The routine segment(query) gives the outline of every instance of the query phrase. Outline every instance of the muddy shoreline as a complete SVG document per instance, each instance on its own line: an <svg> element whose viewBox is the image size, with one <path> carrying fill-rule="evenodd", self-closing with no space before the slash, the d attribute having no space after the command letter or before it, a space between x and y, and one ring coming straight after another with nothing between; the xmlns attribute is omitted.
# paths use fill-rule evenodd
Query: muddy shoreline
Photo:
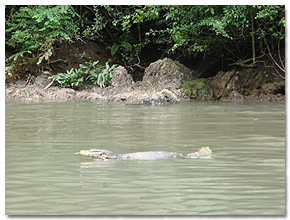
<svg viewBox="0 0 290 220"><path fill-rule="evenodd" d="M105 88L101 88L88 83L78 90L53 86L48 87L51 81L46 74L42 74L32 79L25 81L19 80L5 84L5 96L6 100L17 100L25 102L64 101L80 101L105 102L122 102L130 104L163 104L185 100L194 99L200 101L215 101L238 102L252 101L257 102L264 102L285 103L285 80L268 79L266 74L261 73L257 70L246 70L223 72L217 73L215 77L204 79L199 78L198 72L189 69L178 62L167 58L151 63L146 69L142 81L134 82L131 76L124 67L120 66L115 69L113 75L110 86Z"/></svg>

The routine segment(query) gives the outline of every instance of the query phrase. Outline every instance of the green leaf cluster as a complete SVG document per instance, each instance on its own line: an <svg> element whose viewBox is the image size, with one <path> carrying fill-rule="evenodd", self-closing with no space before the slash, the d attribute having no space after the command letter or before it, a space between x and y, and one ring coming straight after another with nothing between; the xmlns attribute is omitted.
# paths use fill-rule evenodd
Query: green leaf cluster
<svg viewBox="0 0 290 220"><path fill-rule="evenodd" d="M105 65L96 65L100 62L98 61L91 61L86 63L85 65L79 63L79 68L77 69L72 68L65 73L59 73L48 78L52 80L48 87L52 84L54 83L59 86L64 87L74 88L75 89L80 87L83 83L85 79L90 79L93 83L94 85L98 85L102 88L108 86L112 77L113 71L116 67L117 65L115 64L110 67L109 63L107 61Z"/></svg>
<svg viewBox="0 0 290 220"><path fill-rule="evenodd" d="M18 7L17 9L11 8L11 13L6 15L5 43L10 46L15 48L15 53L9 59L13 61L13 63L18 63L26 61L36 61L39 65L44 59L47 60L53 55L53 47L56 42L66 41L73 42L75 38L78 28L75 23L73 18L77 16L72 6L64 5L53 6L43 5L37 5L33 6L26 6Z"/></svg>
<svg viewBox="0 0 290 220"><path fill-rule="evenodd" d="M86 78L88 78L92 81L94 85L98 85L102 88L107 86L111 83L111 79L113 75L113 71L117 66L117 64L115 64L110 67L109 63L107 61L104 66L100 65L95 65L99 62L98 61L94 62L85 62L90 65L82 67L87 70L83 73L89 76Z"/></svg>
<svg viewBox="0 0 290 220"><path fill-rule="evenodd" d="M120 45L116 44L113 45L111 49L111 54L114 55L115 55L115 53L119 50L117 49L122 48L128 51L132 51L132 45L130 43L126 42L122 42Z"/></svg>
<svg viewBox="0 0 290 220"><path fill-rule="evenodd" d="M48 87L52 84L54 83L62 87L77 88L78 88L83 81L84 80L83 75L83 71L82 73L81 69L75 69L73 68L69 70L68 69L66 73L59 73L56 75L51 76L48 78L53 80L51 82L48 86Z"/></svg>

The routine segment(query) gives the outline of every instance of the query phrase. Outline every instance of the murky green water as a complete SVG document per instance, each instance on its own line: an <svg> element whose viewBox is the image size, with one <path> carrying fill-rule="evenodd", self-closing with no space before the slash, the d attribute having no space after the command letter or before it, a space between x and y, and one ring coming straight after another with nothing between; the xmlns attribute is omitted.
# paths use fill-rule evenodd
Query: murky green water
<svg viewBox="0 0 290 220"><path fill-rule="evenodd" d="M14 102L6 102L6 109L6 215L13 215L184 215L285 215L285 105L255 104L207 103L188 102L165 106L152 106L90 103L84 102L22 104ZM102 148L119 153L143 151L170 151L184 153L189 153L204 145L210 146L214 154L214 159L182 159L151 161L97 161L73 154L81 149Z"/></svg>

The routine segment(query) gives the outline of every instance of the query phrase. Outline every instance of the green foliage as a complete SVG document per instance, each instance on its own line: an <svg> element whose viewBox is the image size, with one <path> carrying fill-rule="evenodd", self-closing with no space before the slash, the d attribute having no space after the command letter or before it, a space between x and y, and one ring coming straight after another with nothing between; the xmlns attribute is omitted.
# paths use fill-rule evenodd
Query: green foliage
<svg viewBox="0 0 290 220"><path fill-rule="evenodd" d="M75 69L73 68L65 73L59 73L55 75L48 77L52 80L48 87L52 84L55 83L61 87L78 88L82 85L84 79L90 79L93 83L94 85L98 85L101 87L109 86L113 71L114 69L117 65L115 64L110 67L108 61L104 66L100 65L97 65L99 61L93 61L95 62L89 61L91 62L86 62L86 65L81 64L79 65L80 69Z"/></svg>
<svg viewBox="0 0 290 220"><path fill-rule="evenodd" d="M254 10L256 15L255 18L257 20L261 23L257 30L256 29L256 34L261 38L265 37L265 35L272 35L277 39L285 39L285 7L280 5L270 5L268 6L254 6L253 9Z"/></svg>
<svg viewBox="0 0 290 220"><path fill-rule="evenodd" d="M72 42L78 28L76 26L74 22L74 17L77 16L72 6L63 5L55 6L39 5L37 6L23 6L13 13L6 15L6 29L5 42L6 44L15 48L16 53L12 55L9 59L16 63L27 61L36 61L39 65L44 59L47 60L52 56L55 42L60 41L67 41Z"/></svg>
<svg viewBox="0 0 290 220"><path fill-rule="evenodd" d="M270 55L285 41L285 6L281 5L156 5L149 6L131 5L124 5L68 6L64 5L56 6L38 5L40 6L6 6L7 11L6 16L5 44L14 47L15 52L9 59L15 63L32 62L39 64L44 60L48 60L53 55L55 43L65 41L72 42L80 38L85 39L96 40L103 43L113 56L117 56L125 66L133 66L140 62L142 47L153 46L164 52L165 56L176 54L187 56L195 56L200 53L216 57L228 57L236 61L249 58L255 54L259 55L267 53L273 58L276 54Z"/></svg>
<svg viewBox="0 0 290 220"><path fill-rule="evenodd" d="M120 47L122 47L126 50L128 51L132 51L132 45L130 43L126 42L122 42L120 45L114 44L111 49L111 54L113 55L117 52Z"/></svg>
<svg viewBox="0 0 290 220"><path fill-rule="evenodd" d="M156 45L166 53L172 53L181 52L188 55L206 52L213 55L231 56L235 55L237 59L248 56L252 48L252 27L254 30L254 36L256 43L262 37L265 44L276 44L277 40L285 38L285 6L265 5L256 6L236 5L223 6L221 5L171 5L137 6L104 6L94 7L99 10L97 15L98 19L106 20L106 24L102 26L103 34L102 39L106 36L113 40L110 47L112 55L119 54L123 59L129 63L136 62L136 58L142 47L152 44ZM121 46L124 41L132 46L132 50ZM251 19L254 18L254 27L251 26ZM259 49L258 53L262 53L261 48Z"/></svg>
<svg viewBox="0 0 290 220"><path fill-rule="evenodd" d="M81 32L83 38L94 39L92 40L96 39L102 42L105 41L105 37L107 37L104 32L103 32L107 25L109 25L109 21L106 17L102 15L102 11L101 9L106 6L94 6L88 7L87 5L86 9L87 9L83 14L83 16L80 16L80 21L81 25L82 33ZM92 15L90 14L93 13L93 21L89 21L88 17Z"/></svg>
<svg viewBox="0 0 290 220"><path fill-rule="evenodd" d="M117 64L115 64L110 67L108 61L104 66L100 65L96 65L98 61L97 62L90 63L92 62L85 62L90 65L86 67L83 67L87 69L85 73L86 74L88 75L88 78L92 81L94 85L99 85L100 87L104 87L109 85L111 80L113 71L117 66Z"/></svg>
<svg viewBox="0 0 290 220"><path fill-rule="evenodd" d="M138 57L140 54L141 46L146 44L145 34L147 31L147 23L158 18L158 9L154 6L132 6L128 5L114 6L108 6L94 6L86 7L89 12L93 12L94 20L92 24L87 26L83 36L103 42L111 52L111 54L120 57L123 65L128 66L136 63L139 61Z"/></svg>
<svg viewBox="0 0 290 220"><path fill-rule="evenodd" d="M52 81L49 85L49 86L53 83L55 82L56 84L62 87L77 88L78 88L83 81L84 80L83 75L83 70L82 72L80 67L80 69L76 69L72 68L71 70L67 70L67 72L65 73L59 73L56 75L55 75L48 78L53 80Z"/></svg>
<svg viewBox="0 0 290 220"><path fill-rule="evenodd" d="M204 52L205 50L209 50L214 53L214 52L222 49L224 53L230 52L234 54L238 47L242 48L243 47L251 42L251 17L253 16L255 20L255 24L256 35L260 36L262 32L269 36L274 29L274 36L284 36L285 30L282 26L285 20L285 11L284 6L245 6L241 5L229 6L163 6L163 9L166 9L164 16L167 22L167 26L166 30L154 30L150 33L162 33L161 37L161 41L166 42L164 38L168 37L167 42L172 42L173 44L170 49L170 51L175 52L175 50L185 48L190 52ZM167 31L168 35L163 34ZM244 54L240 54L242 57Z"/></svg>

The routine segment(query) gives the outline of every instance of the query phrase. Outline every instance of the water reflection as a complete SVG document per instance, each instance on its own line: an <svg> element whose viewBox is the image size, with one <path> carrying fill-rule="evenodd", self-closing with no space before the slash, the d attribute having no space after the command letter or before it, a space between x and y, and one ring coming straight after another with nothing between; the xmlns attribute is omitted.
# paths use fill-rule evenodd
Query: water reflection
<svg viewBox="0 0 290 220"><path fill-rule="evenodd" d="M81 169L96 168L113 167L117 165L115 164L119 162L115 160L102 161L104 160L93 160L91 161L82 162L81 161L80 166Z"/></svg>

